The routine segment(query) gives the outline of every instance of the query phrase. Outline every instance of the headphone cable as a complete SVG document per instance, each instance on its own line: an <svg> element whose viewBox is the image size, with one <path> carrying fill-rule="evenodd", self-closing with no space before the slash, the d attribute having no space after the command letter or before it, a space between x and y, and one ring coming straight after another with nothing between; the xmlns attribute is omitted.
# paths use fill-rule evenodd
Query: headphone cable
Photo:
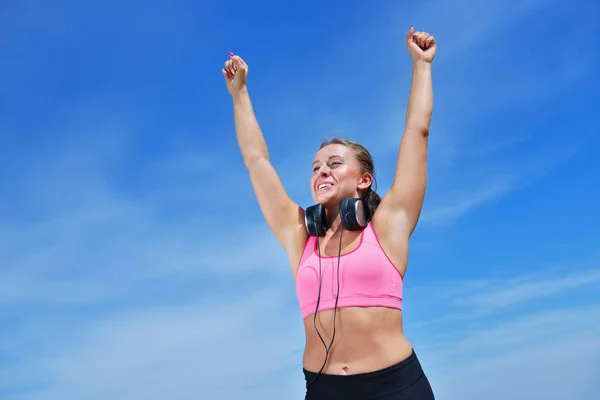
<svg viewBox="0 0 600 400"><path fill-rule="evenodd" d="M334 307L333 326L333 331L331 340L329 346L327 346L318 329L316 323L316 317L319 306L322 280L321 257L318 235L316 241L318 251L319 265L319 289L316 308L313 318L315 329L325 348L325 358L322 366L315 377L311 381L307 383L306 388L307 388L311 385L321 376L322 372L326 365L330 351L334 341L336 332L336 325L337 307L339 298L340 286L340 279L339 279L341 255L343 233L344 227L342 223L341 225L340 238L338 250L337 277L337 287L336 298Z"/></svg>

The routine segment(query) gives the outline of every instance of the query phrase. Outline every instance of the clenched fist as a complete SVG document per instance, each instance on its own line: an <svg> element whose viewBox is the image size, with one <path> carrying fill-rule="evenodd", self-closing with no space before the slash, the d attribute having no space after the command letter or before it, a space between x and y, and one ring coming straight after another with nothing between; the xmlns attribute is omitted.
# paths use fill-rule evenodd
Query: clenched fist
<svg viewBox="0 0 600 400"><path fill-rule="evenodd" d="M413 26L411 26L406 36L406 44L408 51L414 62L419 62L419 61L431 63L435 57L436 49L436 42L433 36L425 32L414 32Z"/></svg>
<svg viewBox="0 0 600 400"><path fill-rule="evenodd" d="M222 73L225 78L228 90L233 97L246 87L246 80L248 72L248 66L242 59L242 58L230 52L229 51L230 59L226 61Z"/></svg>

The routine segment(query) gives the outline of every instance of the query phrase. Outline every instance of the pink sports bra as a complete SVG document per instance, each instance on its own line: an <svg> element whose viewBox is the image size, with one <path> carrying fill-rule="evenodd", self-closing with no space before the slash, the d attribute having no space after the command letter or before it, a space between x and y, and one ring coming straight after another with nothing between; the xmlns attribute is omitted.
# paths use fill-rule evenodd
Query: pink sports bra
<svg viewBox="0 0 600 400"><path fill-rule="evenodd" d="M392 308L401 310L403 285L403 279L399 272L382 249L371 222L361 233L360 242L356 249L348 253L341 255L339 269L340 275L339 283L340 287L337 307L371 307L375 306ZM316 237L309 236L303 251L296 276L296 292L303 319L314 313L318 297L319 285L319 260ZM338 255L334 256L321 256L321 271L322 277L320 302L318 311L333 309L335 305L337 290Z"/></svg>

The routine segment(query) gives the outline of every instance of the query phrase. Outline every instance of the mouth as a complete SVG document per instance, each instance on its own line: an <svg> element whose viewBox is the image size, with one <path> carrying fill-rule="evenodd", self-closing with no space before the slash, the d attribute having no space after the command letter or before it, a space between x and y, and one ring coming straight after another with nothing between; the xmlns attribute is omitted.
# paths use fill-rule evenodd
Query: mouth
<svg viewBox="0 0 600 400"><path fill-rule="evenodd" d="M317 193L323 192L328 190L333 187L333 184L329 182L323 182L317 186Z"/></svg>

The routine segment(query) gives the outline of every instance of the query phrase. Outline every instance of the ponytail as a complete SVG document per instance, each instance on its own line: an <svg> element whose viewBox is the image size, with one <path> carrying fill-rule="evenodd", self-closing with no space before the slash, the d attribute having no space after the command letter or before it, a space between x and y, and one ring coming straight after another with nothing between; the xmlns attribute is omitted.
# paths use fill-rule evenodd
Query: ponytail
<svg viewBox="0 0 600 400"><path fill-rule="evenodd" d="M378 206L381 201L381 198L377 192L373 190L370 185L370 187L366 189L363 193L361 197L365 202L369 212L369 216L372 217L374 214Z"/></svg>

